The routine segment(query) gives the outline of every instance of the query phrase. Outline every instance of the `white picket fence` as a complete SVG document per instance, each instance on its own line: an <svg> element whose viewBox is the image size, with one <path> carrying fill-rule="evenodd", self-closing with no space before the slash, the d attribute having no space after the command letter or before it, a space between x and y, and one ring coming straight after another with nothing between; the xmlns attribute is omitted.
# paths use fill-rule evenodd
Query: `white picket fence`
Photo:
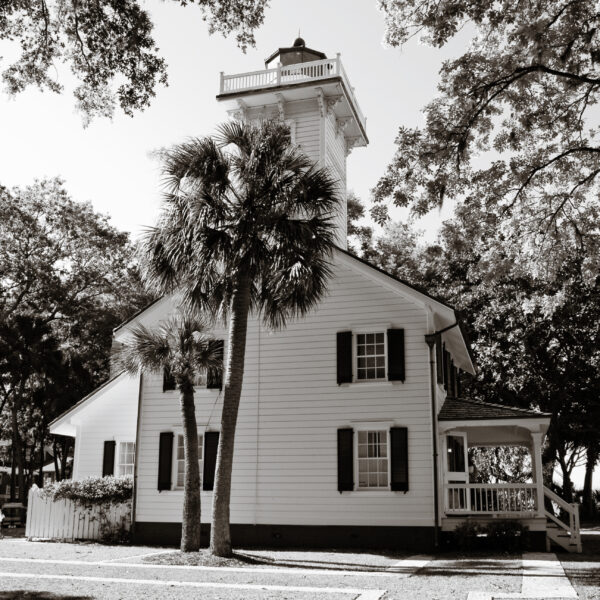
<svg viewBox="0 0 600 600"><path fill-rule="evenodd" d="M98 507L86 508L76 505L72 500L62 499L55 501L41 496L41 491L35 484L29 491L25 534L28 539L38 538L66 540L99 540L108 528L123 528L128 532L131 524L131 507L129 503L116 504L105 510Z"/></svg>

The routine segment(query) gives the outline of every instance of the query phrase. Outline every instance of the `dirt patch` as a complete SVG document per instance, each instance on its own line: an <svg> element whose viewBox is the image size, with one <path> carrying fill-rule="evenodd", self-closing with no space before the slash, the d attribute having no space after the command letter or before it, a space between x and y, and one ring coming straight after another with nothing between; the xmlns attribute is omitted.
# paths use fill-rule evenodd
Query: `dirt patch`
<svg viewBox="0 0 600 600"><path fill-rule="evenodd" d="M358 571L386 571L392 568L402 559L407 557L406 554L366 552L340 551L326 552L322 551L242 550L235 551L231 558L223 558L212 556L207 548L197 552L186 553L176 552L144 557L142 562L164 565L174 565L221 567L271 567L343 571L347 570Z"/></svg>

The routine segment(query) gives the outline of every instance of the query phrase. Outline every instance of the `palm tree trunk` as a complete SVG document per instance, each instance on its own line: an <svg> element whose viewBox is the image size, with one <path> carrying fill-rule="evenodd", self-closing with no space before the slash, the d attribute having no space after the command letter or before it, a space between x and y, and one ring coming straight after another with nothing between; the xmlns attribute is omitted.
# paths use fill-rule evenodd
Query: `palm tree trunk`
<svg viewBox="0 0 600 600"><path fill-rule="evenodd" d="M184 495L182 523L181 552L188 552L199 551L201 538L201 513L200 480L198 457L198 436L195 410L193 382L186 382L180 389L180 402L183 425L184 449Z"/></svg>
<svg viewBox="0 0 600 600"><path fill-rule="evenodd" d="M231 556L230 513L231 480L238 409L240 401L244 371L248 315L250 307L250 289L251 281L245 272L238 279L232 296L229 327L229 349L225 374L222 418L217 457L215 481L213 496L210 550L213 555L223 557Z"/></svg>

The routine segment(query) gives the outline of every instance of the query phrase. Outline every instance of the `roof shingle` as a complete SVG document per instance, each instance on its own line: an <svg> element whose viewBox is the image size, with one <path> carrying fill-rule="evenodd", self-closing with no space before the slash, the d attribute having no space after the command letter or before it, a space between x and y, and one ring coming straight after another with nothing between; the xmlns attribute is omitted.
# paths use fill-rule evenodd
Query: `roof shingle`
<svg viewBox="0 0 600 600"><path fill-rule="evenodd" d="M469 399L447 398L438 416L438 420L443 421L466 420L512 419L513 418L530 418L551 417L550 413L544 413L536 411L498 404L490 403Z"/></svg>

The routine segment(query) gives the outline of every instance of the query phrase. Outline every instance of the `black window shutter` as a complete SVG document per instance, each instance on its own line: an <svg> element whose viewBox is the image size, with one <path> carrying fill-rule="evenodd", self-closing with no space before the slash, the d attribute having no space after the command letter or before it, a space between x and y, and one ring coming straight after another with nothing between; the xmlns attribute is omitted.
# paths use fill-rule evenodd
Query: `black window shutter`
<svg viewBox="0 0 600 600"><path fill-rule="evenodd" d="M445 346L444 344L443 355L443 380L444 388L448 391L449 381L449 357L450 359L449 353L445 350Z"/></svg>
<svg viewBox="0 0 600 600"><path fill-rule="evenodd" d="M449 396L456 397L456 369L454 365L453 360L450 360L450 383L448 393Z"/></svg>
<svg viewBox="0 0 600 600"><path fill-rule="evenodd" d="M116 443L115 441L104 441L103 460L102 476L109 476L114 474L115 451Z"/></svg>
<svg viewBox="0 0 600 600"><path fill-rule="evenodd" d="M165 368L163 372L163 392L171 390L175 390L176 388L175 378L171 374L169 369Z"/></svg>
<svg viewBox="0 0 600 600"><path fill-rule="evenodd" d="M217 455L219 439L219 432L210 431L205 433L204 438L205 445L204 450L203 482L202 489L206 491L213 490L215 477Z"/></svg>
<svg viewBox="0 0 600 600"><path fill-rule="evenodd" d="M221 369L208 369L207 374L207 389L222 389L222 366ZM215 350L220 356L221 360L221 364L223 363L224 347L224 340L213 340L209 342L209 343Z"/></svg>
<svg viewBox="0 0 600 600"><path fill-rule="evenodd" d="M172 454L174 432L160 432L159 447L158 483L158 489L159 491L171 489Z"/></svg>
<svg viewBox="0 0 600 600"><path fill-rule="evenodd" d="M405 381L405 363L404 340L404 329L387 329L388 351L388 380L393 381Z"/></svg>
<svg viewBox="0 0 600 600"><path fill-rule="evenodd" d="M407 427L395 427L390 429L391 451L390 450L391 460L391 490L396 491L408 491L408 452Z"/></svg>
<svg viewBox="0 0 600 600"><path fill-rule="evenodd" d="M353 437L354 431L350 428L345 428L337 430L338 440L338 490L340 493L344 491L352 491L354 487L353 447Z"/></svg>
<svg viewBox="0 0 600 600"><path fill-rule="evenodd" d="M462 386L461 385L461 370L457 368L456 379L456 394L457 398L461 397L461 391Z"/></svg>
<svg viewBox="0 0 600 600"><path fill-rule="evenodd" d="M442 384L444 383L444 375L443 354L442 339L440 334L436 334L436 365L437 383Z"/></svg>
<svg viewBox="0 0 600 600"><path fill-rule="evenodd" d="M338 385L344 383L352 383L352 331L344 331L342 332L337 332L337 381Z"/></svg>

